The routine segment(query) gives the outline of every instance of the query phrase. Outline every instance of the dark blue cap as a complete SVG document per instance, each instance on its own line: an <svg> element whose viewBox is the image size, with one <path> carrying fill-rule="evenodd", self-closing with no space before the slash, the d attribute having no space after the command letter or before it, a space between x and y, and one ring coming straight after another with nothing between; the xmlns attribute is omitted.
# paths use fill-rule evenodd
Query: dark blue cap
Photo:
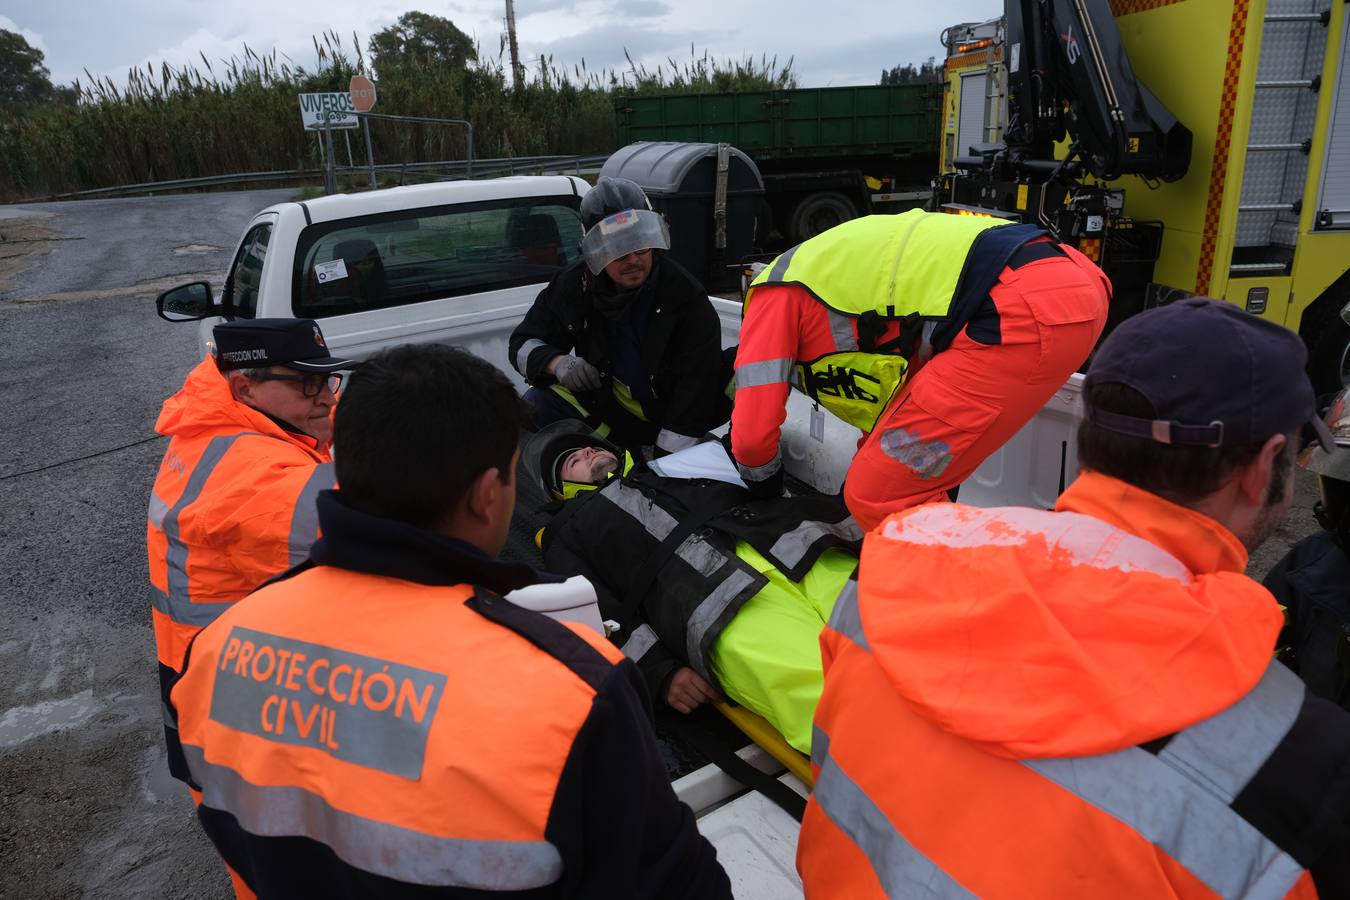
<svg viewBox="0 0 1350 900"><path fill-rule="evenodd" d="M265 318L224 322L214 327L212 352L220 369L263 368L274 365L282 365L304 372L326 373L354 367L354 361L334 357L329 353L324 337L317 323L311 319Z"/></svg>
<svg viewBox="0 0 1350 900"><path fill-rule="evenodd" d="M1085 385L1116 383L1135 389L1152 404L1156 418L1146 419L1085 407L1085 418L1104 429L1169 444L1217 447L1260 443L1277 434L1291 434L1310 426L1325 449L1335 447L1328 429L1317 413L1315 393L1305 370L1307 352L1301 338L1285 328L1249 314L1230 303L1195 296L1135 315L1121 324L1100 347L1087 372Z"/></svg>

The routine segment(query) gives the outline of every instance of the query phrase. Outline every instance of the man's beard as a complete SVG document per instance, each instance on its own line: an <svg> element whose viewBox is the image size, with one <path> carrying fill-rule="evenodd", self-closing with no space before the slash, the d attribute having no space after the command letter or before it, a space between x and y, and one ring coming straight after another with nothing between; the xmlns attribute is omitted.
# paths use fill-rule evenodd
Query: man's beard
<svg viewBox="0 0 1350 900"><path fill-rule="evenodd" d="M603 482L618 471L618 463L617 459L611 458L598 458L591 463L590 482L594 484L598 484Z"/></svg>

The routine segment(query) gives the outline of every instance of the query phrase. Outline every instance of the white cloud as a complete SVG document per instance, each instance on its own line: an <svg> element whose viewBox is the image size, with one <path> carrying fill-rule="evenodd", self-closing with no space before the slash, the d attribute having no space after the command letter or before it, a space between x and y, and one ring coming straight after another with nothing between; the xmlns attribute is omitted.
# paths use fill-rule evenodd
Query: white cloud
<svg viewBox="0 0 1350 900"><path fill-rule="evenodd" d="M49 52L41 34L30 29L22 27L9 17L0 14L0 29L16 33L23 37L29 45L43 52L44 56Z"/></svg>

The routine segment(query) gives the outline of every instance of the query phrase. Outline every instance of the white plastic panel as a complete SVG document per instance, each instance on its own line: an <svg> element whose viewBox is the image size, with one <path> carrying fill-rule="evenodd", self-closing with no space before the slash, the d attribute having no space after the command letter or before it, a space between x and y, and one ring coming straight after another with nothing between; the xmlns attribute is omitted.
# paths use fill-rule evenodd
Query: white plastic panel
<svg viewBox="0 0 1350 900"><path fill-rule="evenodd" d="M961 487L958 498L960 503L983 507L1015 505L1045 509L1053 508L1062 488L1071 484L1078 472L1076 452L1076 428L1082 415L1081 398L1083 375L1076 373L1012 439L987 459Z"/></svg>
<svg viewBox="0 0 1350 900"><path fill-rule="evenodd" d="M1322 182L1317 199L1318 227L1350 228L1350 15L1341 15L1341 33L1334 38L1340 43L1340 64L1332 97L1331 125L1328 130L1326 154L1323 159Z"/></svg>
<svg viewBox="0 0 1350 900"><path fill-rule="evenodd" d="M698 820L699 831L716 847L718 861L729 875L733 896L740 900L792 900L803 897L801 882L795 868L795 857L799 826L793 818L758 792L750 792Z"/></svg>

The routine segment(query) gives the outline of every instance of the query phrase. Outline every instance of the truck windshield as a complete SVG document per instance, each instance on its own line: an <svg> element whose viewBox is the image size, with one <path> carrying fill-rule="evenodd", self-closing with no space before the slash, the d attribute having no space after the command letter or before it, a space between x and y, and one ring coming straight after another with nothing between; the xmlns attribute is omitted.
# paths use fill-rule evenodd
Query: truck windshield
<svg viewBox="0 0 1350 900"><path fill-rule="evenodd" d="M579 246L583 233L575 196L515 199L411 210L312 225L300 233L293 284L293 310L297 317L318 318L452 297L549 281L562 268L580 258Z"/></svg>

